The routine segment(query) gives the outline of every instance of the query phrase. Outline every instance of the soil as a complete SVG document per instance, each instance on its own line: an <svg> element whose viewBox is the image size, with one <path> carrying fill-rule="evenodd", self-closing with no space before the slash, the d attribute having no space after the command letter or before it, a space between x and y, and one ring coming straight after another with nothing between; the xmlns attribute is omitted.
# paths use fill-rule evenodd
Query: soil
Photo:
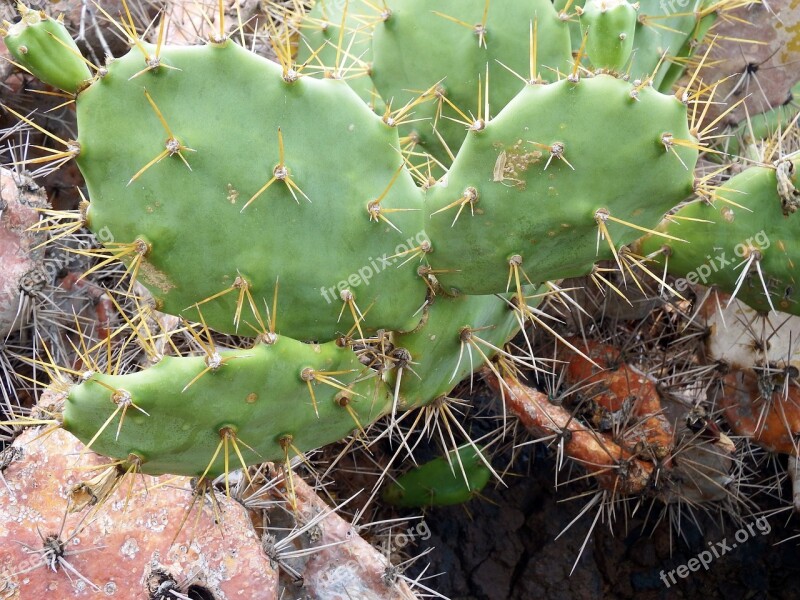
<svg viewBox="0 0 800 600"><path fill-rule="evenodd" d="M592 535L585 539L597 514L596 506L577 516L592 498L596 488L591 481L574 481L581 473L562 470L558 488L554 485L555 453L540 445L520 447L512 471L503 478L507 487L490 483L480 496L461 506L431 508L425 511L423 532L430 530L429 540L419 538L413 556L433 548L408 576L440 574L424 583L450 600L510 600L594 598L645 599L800 599L800 548L796 537L800 520L785 507L791 491L785 483L780 491L783 504L763 494L753 515L742 516L739 524L729 515L684 508L678 524L671 525L668 517L658 521L663 505L642 503L635 515L626 518L620 507L611 525L600 516ZM682 579L675 571L673 584L668 574L705 551L709 552L708 570L699 564ZM493 459L493 465L500 468L510 459L508 452ZM763 465L760 476L768 478L771 466ZM721 555L714 558L712 547Z"/></svg>

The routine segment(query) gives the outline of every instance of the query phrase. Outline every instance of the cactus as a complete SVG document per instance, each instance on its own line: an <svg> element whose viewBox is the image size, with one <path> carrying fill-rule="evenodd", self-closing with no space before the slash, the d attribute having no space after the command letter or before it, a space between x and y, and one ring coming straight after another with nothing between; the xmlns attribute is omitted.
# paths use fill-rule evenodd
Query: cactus
<svg viewBox="0 0 800 600"><path fill-rule="evenodd" d="M700 199L685 206L665 220L659 230L681 238L690 243L675 243L649 236L641 242L641 253L651 256L671 273L683 279L676 284L677 291L685 290L687 284L712 284L738 298L759 311L779 310L792 314L800 314L799 293L794 274L795 265L800 258L793 247L795 214L800 198L797 173L800 160L786 158L776 161L775 166L753 166L727 181L714 192L713 203Z"/></svg>
<svg viewBox="0 0 800 600"><path fill-rule="evenodd" d="M796 84L791 90L789 100L785 103L760 113L749 116L732 128L730 134L720 146L728 154L732 156L742 155L746 158L760 162L761 158L758 148L764 140L770 140L776 135L781 135L792 128L798 113L796 98L800 97L800 84Z"/></svg>
<svg viewBox="0 0 800 600"><path fill-rule="evenodd" d="M688 60L694 53L700 41L706 38L719 13L730 11L743 4L737 1L714 2L707 0L695 0L691 2L678 2L674 0L641 0L632 5L637 13L634 35L634 51L631 56L630 64L626 65L626 71L634 81L651 76L654 87L663 92L669 91L686 69ZM573 50L578 50L581 44L580 20L572 18L571 9L580 14L591 2L566 0L557 0L554 4L561 18L570 22Z"/></svg>
<svg viewBox="0 0 800 600"><path fill-rule="evenodd" d="M232 460L239 466L282 459L290 452L303 452L340 439L380 417L390 408L388 392L383 383L368 375L353 353L332 343L317 345L304 344L282 336L249 349L213 352L204 357L164 357L155 367L136 373L119 376L88 373L83 383L70 389L63 415L63 427L101 453L122 460L139 471L151 474L167 473L207 477L229 472Z"/></svg>
<svg viewBox="0 0 800 600"><path fill-rule="evenodd" d="M419 326L412 332L395 334L392 340L398 352L407 352L407 369L395 369L390 372L389 383L395 391L396 401L405 410L417 406L423 406L450 393L457 384L481 365L487 362L517 334L520 328L520 320L514 296L461 296L449 297L442 294L431 301ZM535 306L541 300L528 285L525 290L533 297L526 301Z"/></svg>
<svg viewBox="0 0 800 600"><path fill-rule="evenodd" d="M427 507L459 504L469 501L482 490L491 478L491 470L486 465L486 459L479 448L468 444L452 451L445 457L437 457L399 477L384 489L382 497L386 503L401 507Z"/></svg>
<svg viewBox="0 0 800 600"><path fill-rule="evenodd" d="M623 72L631 57L637 18L637 6L631 5L625 0L589 0L580 11L580 25L582 34L586 39L586 50L595 67L610 70L614 72Z"/></svg>
<svg viewBox="0 0 800 600"><path fill-rule="evenodd" d="M374 6L364 0L355 0L344 2L321 0L304 16L300 25L301 40L298 46L296 62L306 67L305 72L311 74L317 71L327 77L343 78L352 87L363 101L379 114L385 110L385 104L376 90L371 78L372 64L372 48L371 39L373 23L382 17Z"/></svg>
<svg viewBox="0 0 800 600"><path fill-rule="evenodd" d="M75 100L79 134L43 159L59 163L74 158L86 180L89 199L67 228L89 227L106 247L94 253L99 267L121 258L133 280L146 284L154 303L120 311L120 328L104 330L104 344L74 343L75 361L46 367L68 377L50 382L65 404L42 419L71 433L122 471L197 476L203 485L223 474L226 488L242 478L230 472L266 461L283 463L291 508L298 509L290 473L294 456L350 436L363 438L383 415L407 442L399 412L425 407L425 428L465 377L474 383L477 369L536 437L558 442L560 453L583 466L608 496L656 498L665 504L718 502L727 498L735 447L709 424L690 427L688 404L662 398L653 378L593 339L570 338L548 357L569 363L564 380L573 388L592 383L591 393L544 395L521 384L517 369L540 370L529 324L552 333L566 329L543 320L540 301L551 314L569 297L555 280L586 275L628 298L629 275L658 272L625 246L650 233L635 252L654 256L669 244L671 273L681 270L718 235L728 244L738 236L692 219L653 227L694 191L718 200L749 206L769 196L773 206L756 212L789 258L788 216L774 214L776 192L788 214L796 207L796 162L755 168L712 191L694 172L710 132L698 119L714 92L697 76L674 96L668 94L723 3L661 18L654 3L590 0L572 15L561 15L550 2L442 1L434 8L419 0L390 0L384 5L357 1L321 3L302 21L298 55L291 56L293 37L269 25L278 65L257 57L224 35L224 22L205 45L179 48L164 42L166 24L155 24L152 44L139 39L129 15L121 26L133 47L129 53L99 66L84 62L64 36L41 33L59 24L31 10L6 36L15 60ZM451 468L443 459L406 475L385 491L384 500L405 506L439 505L469 499L489 481L489 468L469 444L457 450L463 466ZM157 334L150 330L153 309L182 318L182 328ZM764 272L791 286L792 266L764 261ZM137 370L119 356L138 346L153 365ZM369 573L393 577L392 568L371 560ZM644 300L657 297L636 281Z"/></svg>
<svg viewBox="0 0 800 600"><path fill-rule="evenodd" d="M73 94L79 91L91 81L92 75L75 43L60 20L56 20L42 12L30 9L23 5L18 4L21 20L16 24L9 26L4 41L11 55L15 57L35 76L47 84Z"/></svg>
<svg viewBox="0 0 800 600"><path fill-rule="evenodd" d="M434 11L425 0L403 0L390 3L390 14L375 25L372 48L373 54L372 78L379 93L395 109L410 105L413 114L403 132L441 163L447 165L451 162L447 151L456 154L471 124L465 115L472 114L474 119L489 120L488 110L496 114L524 87L526 79L554 81L571 67L570 40L567 24L559 20L551 3L546 0L507 3L464 2L449 0L438 2ZM444 61L430 61L432 39ZM420 93L431 101L421 105L416 99Z"/></svg>
<svg viewBox="0 0 800 600"><path fill-rule="evenodd" d="M431 187L425 207L429 217L426 230L436 251L428 257L445 289L454 288L466 294L487 294L507 289L510 272L527 283L590 273L597 260L615 256L615 245L626 244L641 236L641 230L654 223L677 202L691 193L697 151L690 147L696 143L688 129L685 106L674 98L603 74L594 78L525 87L497 117L477 131L470 132L447 177L447 184ZM468 205L473 214L457 214L454 205ZM647 177L630 177L633 166L647 173ZM613 129L605 123L618 123Z"/></svg>
<svg viewBox="0 0 800 600"><path fill-rule="evenodd" d="M482 3L443 5L441 44L475 35L469 56L416 73L413 83L398 76L393 44L419 46L421 6L401 1L374 27L375 83L384 98L399 101L392 90L433 86L446 70L449 106L482 94L498 116L480 108L476 120L454 128L467 136L447 176L424 194L402 157L397 125L423 106L414 101L380 118L342 80L303 77L284 51L278 65L254 56L220 34L203 46L181 48L163 44L163 19L155 46L139 39L131 22L123 26L134 48L91 73L75 51L39 29L57 27L59 22L26 12L21 26L9 26L8 39L37 39L35 54L8 45L17 60L75 97L79 134L55 158L75 158L85 178L91 201L78 218L106 242L103 263L119 258L151 290L158 310L201 320L205 329L257 337L251 349L216 352L211 341L196 336L205 356L164 358L153 368L129 375L85 370L78 385L69 385L61 425L95 449L144 472L211 476L230 470L231 449L242 466L327 444L367 425L399 404L405 409L432 402L485 362L535 313L532 283L593 271L598 260L618 256L616 247L636 238L690 191L698 144L688 127L686 105L641 83L629 83L609 74L586 78L570 57L568 29L547 2L532 7L515 4L508 10ZM592 46L604 68L623 61L619 35L593 27ZM409 356L379 352L379 365L361 365L367 351L385 331ZM502 60L510 70L533 69L526 83L505 70L485 80L485 60ZM309 241L323 230L336 251L308 254ZM505 299L457 297L507 292L513 281L514 294ZM650 173L646 178L625 178L635 161ZM229 399L223 411L210 408L222 395ZM309 124L307 114L324 114L326 119ZM443 336L435 347L425 341L431 335ZM481 22L481 29L464 28L462 22ZM393 404L383 380L396 389ZM59 59L68 67L53 73Z"/></svg>
<svg viewBox="0 0 800 600"><path fill-rule="evenodd" d="M229 40L219 45L181 48L145 48L164 65L149 72L138 49L110 64L107 74L77 97L80 153L78 160L93 199L86 222L95 231L107 231L117 254L127 258L159 302L161 311L198 316L188 308L200 303L206 323L215 330L254 334L262 315L257 314L280 286L280 307L279 332L300 339L328 341L349 330L356 307L371 311L368 323L399 330L413 328L417 321L407 307L423 304L425 287L411 264L389 269L382 262L404 250L397 248L422 232L422 195L402 166L396 134L356 98L344 82L303 78L287 83L279 66L254 56ZM327 230L338 251L304 257L310 232ZM243 113L221 112L219 106L237 106L239 89L251 89L254 106L242 106ZM327 118L308 131L307 114L325 113ZM212 249L232 245L232 250L198 263ZM327 138L337 152L309 141ZM257 126L242 115L263 114ZM182 198L193 199L189 219ZM270 107L288 104L293 108L276 112ZM348 304L347 320L341 319L342 305ZM182 226L193 235L175 235ZM235 250L237 241L247 240L246 247ZM197 106L193 98L208 98ZM194 262L199 273L186 268ZM249 333L239 323L249 323Z"/></svg>

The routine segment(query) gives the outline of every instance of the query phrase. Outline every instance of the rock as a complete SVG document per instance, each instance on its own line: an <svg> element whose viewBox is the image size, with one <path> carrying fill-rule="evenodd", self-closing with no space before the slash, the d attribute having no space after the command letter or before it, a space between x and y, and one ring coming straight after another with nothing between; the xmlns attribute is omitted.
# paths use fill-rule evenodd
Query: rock
<svg viewBox="0 0 800 600"><path fill-rule="evenodd" d="M0 168L0 266L0 338L4 337L10 332L18 329L25 324L24 295L34 293L44 285L46 276L43 268L44 248L37 248L46 238L45 232L37 232L29 230L39 221L40 215L38 210L48 206L44 191L25 175L19 175L9 169Z"/></svg>
<svg viewBox="0 0 800 600"><path fill-rule="evenodd" d="M70 434L58 429L47 435L40 427L26 430L7 450L14 454L3 473L6 485L0 485L0 597L4 600L38 600L42 598L136 600L180 597L166 594L173 589L192 598L271 600L278 598L278 577L264 553L244 507L218 493L213 504L207 496L195 503L190 515L185 516L193 494L188 479L126 475L99 506L91 506L92 498L103 495L113 484L116 467L103 464L104 459L88 451ZM71 492L86 474L86 468L105 469L104 477L97 478L90 484ZM69 498L76 508L88 501L82 511L68 512ZM186 521L176 538L177 530L186 516Z"/></svg>

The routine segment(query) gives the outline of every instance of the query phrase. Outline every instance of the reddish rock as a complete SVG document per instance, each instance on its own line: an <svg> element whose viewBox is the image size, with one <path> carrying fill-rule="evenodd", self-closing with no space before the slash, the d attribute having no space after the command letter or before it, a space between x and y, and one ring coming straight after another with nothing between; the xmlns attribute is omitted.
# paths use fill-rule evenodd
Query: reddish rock
<svg viewBox="0 0 800 600"><path fill-rule="evenodd" d="M0 266L0 337L4 337L11 331L19 328L25 321L24 312L21 308L22 294L35 291L41 287L46 276L42 267L44 250L36 247L45 240L44 233L29 231L39 220L40 215L37 210L47 206L44 190L40 188L27 177L19 175L3 167L0 171Z"/></svg>
<svg viewBox="0 0 800 600"><path fill-rule="evenodd" d="M40 428L26 430L5 453L12 459L3 472L6 485L0 484L0 597L4 600L78 599L131 600L158 598L170 589L198 594L202 587L216 599L271 600L278 598L278 576L264 555L245 508L217 493L215 502L198 499L174 545L171 544L191 502L192 491L187 478L125 476L99 508L89 506L77 512L67 512L68 500L91 500L90 488L96 496L113 479L99 480L71 495L72 488L92 475L85 468L102 466L106 460L88 451L80 458L83 447L75 438L59 429L45 436ZM222 518L222 525L214 523L218 515Z"/></svg>
<svg viewBox="0 0 800 600"><path fill-rule="evenodd" d="M399 572L382 553L360 537L352 525L340 516L318 496L316 492L298 476L294 475L292 480L296 518L298 527L308 526L308 535L295 537L296 550L306 550L302 558L295 562L294 566L302 575L302 590L306 597L322 600L415 600L417 596L403 579L399 577ZM279 499L289 499L284 492Z"/></svg>

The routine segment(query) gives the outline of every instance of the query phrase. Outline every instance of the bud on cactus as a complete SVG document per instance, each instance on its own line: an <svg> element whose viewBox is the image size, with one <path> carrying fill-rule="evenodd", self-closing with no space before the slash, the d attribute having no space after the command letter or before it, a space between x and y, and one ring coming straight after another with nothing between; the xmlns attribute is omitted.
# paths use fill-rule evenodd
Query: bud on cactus
<svg viewBox="0 0 800 600"><path fill-rule="evenodd" d="M625 0L589 0L581 11L580 20L582 34L586 37L586 51L595 68L606 69L615 72L623 71L630 58L633 49L634 35L637 22L637 4L631 5Z"/></svg>
<svg viewBox="0 0 800 600"><path fill-rule="evenodd" d="M77 93L92 76L75 43L61 21L47 16L42 12L30 9L20 3L18 7L21 17L19 22L8 26L4 41L14 59L45 83L70 93Z"/></svg>

